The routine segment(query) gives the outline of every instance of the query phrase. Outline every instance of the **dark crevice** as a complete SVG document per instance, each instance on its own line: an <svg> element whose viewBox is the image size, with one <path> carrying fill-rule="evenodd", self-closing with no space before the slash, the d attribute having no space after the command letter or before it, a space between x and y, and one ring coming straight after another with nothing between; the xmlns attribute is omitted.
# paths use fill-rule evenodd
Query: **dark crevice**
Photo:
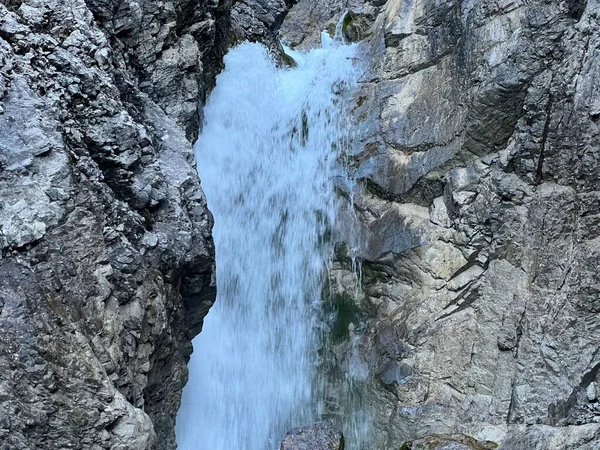
<svg viewBox="0 0 600 450"><path fill-rule="evenodd" d="M579 384L573 388L568 398L564 401L558 401L550 405L548 409L548 422L553 426L569 425L573 420L572 415L578 403L579 395L582 392L594 381L600 370L600 362L598 362L588 371L583 374Z"/></svg>
<svg viewBox="0 0 600 450"><path fill-rule="evenodd" d="M122 416L120 416L108 424L106 425L105 430L109 432L109 433L117 427L122 420Z"/></svg>
<svg viewBox="0 0 600 450"><path fill-rule="evenodd" d="M466 264L459 268L452 276L449 281L453 280L461 274L465 272L472 267L479 264L477 260L481 250L477 250L473 255L471 255ZM486 260L482 267L484 271L488 268L490 262Z"/></svg>
<svg viewBox="0 0 600 450"><path fill-rule="evenodd" d="M506 420L506 425L510 425L511 421L514 411L516 403L516 391L515 387L516 385L514 377L511 383L511 396L509 404L508 409Z"/></svg>
<svg viewBox="0 0 600 450"><path fill-rule="evenodd" d="M467 284L467 286L459 294L454 300L444 307L445 310L453 306L457 306L457 308L436 318L435 321L442 320L454 314L464 310L474 303L479 297L479 292L477 288L470 291L470 288L476 283L477 279L475 279ZM463 299L462 303L458 303Z"/></svg>
<svg viewBox="0 0 600 450"><path fill-rule="evenodd" d="M570 17L576 21L579 22L587 6L587 0L568 0L567 4L569 17Z"/></svg>
<svg viewBox="0 0 600 450"><path fill-rule="evenodd" d="M579 388L584 389L586 389L590 384L590 383L594 381L597 375L600 370L600 362L598 362L592 369L587 372L583 375L579 384Z"/></svg>
<svg viewBox="0 0 600 450"><path fill-rule="evenodd" d="M525 316L526 312L526 308L524 308L523 311L520 316L516 328L516 339L514 353L514 359L518 358L519 351L521 339L523 334L523 323Z"/></svg>
<svg viewBox="0 0 600 450"><path fill-rule="evenodd" d="M474 303L479 297L479 293L476 289L467 295L462 303L459 304L457 308L450 312L443 315L436 319L436 321L439 321L466 309Z"/></svg>
<svg viewBox="0 0 600 450"><path fill-rule="evenodd" d="M540 147L540 151L536 169L535 181L535 185L539 185L543 178L543 168L544 158L547 140L549 131L549 127L551 119L551 114L553 103L553 96L549 91L549 98L546 107L546 114L544 128L542 133ZM550 86L553 84L551 79Z"/></svg>

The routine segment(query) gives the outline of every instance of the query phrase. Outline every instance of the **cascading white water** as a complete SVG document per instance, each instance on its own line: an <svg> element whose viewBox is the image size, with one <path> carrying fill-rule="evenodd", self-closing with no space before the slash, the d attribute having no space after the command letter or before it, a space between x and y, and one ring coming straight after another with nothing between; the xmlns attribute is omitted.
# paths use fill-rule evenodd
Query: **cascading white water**
<svg viewBox="0 0 600 450"><path fill-rule="evenodd" d="M178 447L183 450L274 450L287 429L309 423L316 418L319 401L315 387L320 309L325 262L329 252L328 234L335 221L336 205L332 179L339 174L338 161L349 134L344 97L356 81L355 48L325 40L324 47L305 54L291 52L298 64L294 69L277 69L264 46L245 43L231 50L225 58L225 70L217 79L217 85L205 109L205 125L195 148L202 185L215 218L214 236L216 249L218 300L206 318L202 333L195 339L189 379L177 419Z"/></svg>

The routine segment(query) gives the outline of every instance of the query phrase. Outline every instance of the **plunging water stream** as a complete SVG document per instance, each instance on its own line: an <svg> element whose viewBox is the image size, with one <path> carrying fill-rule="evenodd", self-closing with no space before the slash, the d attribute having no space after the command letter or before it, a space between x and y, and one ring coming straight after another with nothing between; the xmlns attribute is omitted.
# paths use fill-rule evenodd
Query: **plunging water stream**
<svg viewBox="0 0 600 450"><path fill-rule="evenodd" d="M335 223L336 209L333 179L341 174L337 164L349 134L345 99L355 83L354 47L336 44L327 39L325 47L305 54L292 53L298 64L294 69L277 69L262 45L245 43L230 51L225 60L225 67L205 109L205 125L195 148L202 185L215 218L214 237L216 247L218 299L206 318L202 333L195 339L189 379L177 419L178 447L183 450L275 450L286 430L318 420L319 392L316 388L320 309L326 258L331 253L329 235Z"/></svg>

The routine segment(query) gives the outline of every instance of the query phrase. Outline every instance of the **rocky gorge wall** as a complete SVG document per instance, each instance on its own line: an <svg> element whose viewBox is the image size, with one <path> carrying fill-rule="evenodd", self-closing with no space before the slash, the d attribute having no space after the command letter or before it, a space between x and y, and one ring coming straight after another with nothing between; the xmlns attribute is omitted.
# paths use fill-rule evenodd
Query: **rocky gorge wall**
<svg viewBox="0 0 600 450"><path fill-rule="evenodd" d="M213 83L225 45L219 36L228 19L215 3L180 0L152 2L100 0L9 0L0 4L0 245L0 447L10 449L125 449L174 448L174 419L187 375L186 362L191 352L191 338L200 331L202 320L215 298L214 251L211 235L212 219L197 177L191 144L199 129L198 106Z"/></svg>
<svg viewBox="0 0 600 450"><path fill-rule="evenodd" d="M502 449L596 449L600 440L598 386L600 192L599 178L599 1L445 0L299 1L296 5L282 0L228 2L165 0L148 2L107 0L6 0L0 6L0 441L8 449L99 448L121 449L174 448L174 421L193 338L215 297L212 219L199 185L191 148L201 117L198 109L213 84L225 47L248 37L278 49L275 32L297 48L315 45L320 29L331 29L346 8L359 8L344 21L344 35L361 43L366 72L355 102L363 138L351 167L361 182L354 195L362 264L361 289L357 294L352 262L340 244L329 279L335 303L349 313L340 323L345 338L334 343L335 364L356 375L373 419L372 448L394 448L427 435L460 433L499 443ZM343 409L330 415L344 419Z"/></svg>
<svg viewBox="0 0 600 450"><path fill-rule="evenodd" d="M362 141L350 167L361 181L354 195L362 262L362 289L356 293L352 263L344 246L339 246L330 279L338 309L344 312L345 341L334 344L336 362L360 382L373 420L372 448L393 448L426 435L462 433L499 444L501 449L596 449L600 443L599 374L600 299L598 284L600 198L599 185L600 3L596 1L378 0L348 5L356 10L344 19L344 35L361 41L367 70L354 109L363 131ZM315 41L317 30L334 24L346 4L300 1L281 28L285 39L300 47ZM331 412L342 423L348 410Z"/></svg>

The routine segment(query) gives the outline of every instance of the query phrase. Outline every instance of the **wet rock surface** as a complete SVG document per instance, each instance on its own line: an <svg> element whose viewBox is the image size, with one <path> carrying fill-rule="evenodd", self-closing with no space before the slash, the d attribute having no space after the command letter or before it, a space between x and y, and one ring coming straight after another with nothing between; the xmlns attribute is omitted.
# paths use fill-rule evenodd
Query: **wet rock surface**
<svg viewBox="0 0 600 450"><path fill-rule="evenodd" d="M271 48L275 48L280 49L280 45L276 37L276 33L294 0L244 0L233 4L231 11L231 32L233 39L240 41L249 40L253 42L261 42Z"/></svg>
<svg viewBox="0 0 600 450"><path fill-rule="evenodd" d="M325 423L318 423L294 429L287 433L281 445L280 450L344 450L344 439L342 433L332 426Z"/></svg>
<svg viewBox="0 0 600 450"><path fill-rule="evenodd" d="M378 11L376 8L365 5L359 0L335 0L331 1L317 0L298 0L288 13L278 32L283 42L293 48L306 49L320 46L321 40L321 32L326 31L332 37L336 37L336 28L342 15L349 10L351 16L359 17L353 24L348 30L352 37L361 38L367 33L363 21L367 18L374 18ZM351 20L347 20L346 26L350 25ZM343 31L338 28L338 32Z"/></svg>
<svg viewBox="0 0 600 450"><path fill-rule="evenodd" d="M391 448L427 435L464 433L480 440L498 442L503 449L592 448L598 447L599 319L598 271L599 159L598 93L600 4L596 1L553 2L541 1L390 1L348 6L376 11L373 24L363 32L362 48L367 67L354 109L363 139L349 169L361 180L353 198L357 219L348 242L358 242L360 289L356 291L355 260L349 251L338 250L330 275L331 298L344 301L339 314L352 310L352 318L331 325L344 339L335 341L332 357L343 371L361 383L374 420L373 448ZM339 7L300 2L293 8L282 28L283 36L301 47L315 41L313 29L302 25L308 9L318 27L340 17ZM344 423L343 399L331 399L331 416ZM336 328L341 322L346 329L342 334Z"/></svg>
<svg viewBox="0 0 600 450"><path fill-rule="evenodd" d="M0 3L0 365L0 447L10 449L129 449L174 449L174 419L187 375L186 363L191 351L191 338L200 331L203 319L215 297L212 219L197 177L191 143L199 128L198 107L213 81L223 49L218 40L220 13L215 2L179 1L154 2L77 0L29 0Z"/></svg>

